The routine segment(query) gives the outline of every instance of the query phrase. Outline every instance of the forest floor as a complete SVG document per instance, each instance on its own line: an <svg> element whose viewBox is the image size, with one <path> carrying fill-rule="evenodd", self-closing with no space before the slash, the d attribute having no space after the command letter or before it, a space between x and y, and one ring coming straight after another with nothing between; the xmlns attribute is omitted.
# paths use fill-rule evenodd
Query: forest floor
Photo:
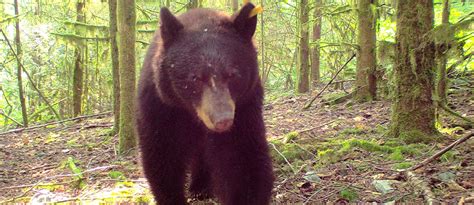
<svg viewBox="0 0 474 205"><path fill-rule="evenodd" d="M385 101L357 104L350 101L334 104L328 103L335 95L333 90L315 102L310 109L302 111L302 107L311 96L305 95L280 98L264 105L268 137L274 162L274 170L277 177L274 188L273 204L318 204L322 203L345 204L349 202L404 203L419 204L430 200L451 203L474 203L474 140L469 140L447 152L438 159L408 174L399 171L417 164L466 134L473 131L473 126L448 113L441 113L443 128L439 129L445 136L435 142L424 142L408 144L401 139L394 139L387 135L390 113L390 103ZM50 125L37 129L0 135L0 203L45 202L80 202L97 204L102 202L153 202L152 197L140 168L138 157L134 155L126 157L119 156L116 149L118 141L116 136L109 136L113 118L109 115L101 115L97 117ZM473 79L457 84L450 97L450 106L459 113L473 120L474 115ZM199 203L210 204L214 202L208 201Z"/></svg>

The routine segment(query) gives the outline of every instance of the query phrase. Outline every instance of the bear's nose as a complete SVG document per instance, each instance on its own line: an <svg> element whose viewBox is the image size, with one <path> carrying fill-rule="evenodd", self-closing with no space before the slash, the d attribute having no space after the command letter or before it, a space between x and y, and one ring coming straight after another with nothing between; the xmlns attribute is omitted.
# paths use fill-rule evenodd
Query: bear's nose
<svg viewBox="0 0 474 205"><path fill-rule="evenodd" d="M215 131L219 132L223 132L228 130L232 125L233 123L233 119L229 118L228 119L224 119L220 120L219 121L215 123Z"/></svg>

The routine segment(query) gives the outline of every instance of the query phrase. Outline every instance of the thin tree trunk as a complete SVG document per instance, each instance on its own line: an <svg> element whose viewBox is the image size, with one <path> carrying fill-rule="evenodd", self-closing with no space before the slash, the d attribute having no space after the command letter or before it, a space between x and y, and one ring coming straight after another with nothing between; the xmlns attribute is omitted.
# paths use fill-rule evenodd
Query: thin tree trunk
<svg viewBox="0 0 474 205"><path fill-rule="evenodd" d="M239 8L237 7L239 7L238 0L232 0L232 7L233 13L236 13L237 12Z"/></svg>
<svg viewBox="0 0 474 205"><path fill-rule="evenodd" d="M135 75L135 47L136 35L135 37L136 25L135 0L118 0L118 5L117 9L118 13L117 17L119 38L119 57L120 95L120 117L119 140L119 153L123 154L127 153L127 151L136 146L136 141L134 129L135 125L134 111L135 89L136 82Z"/></svg>
<svg viewBox="0 0 474 205"><path fill-rule="evenodd" d="M433 27L433 0L401 0L398 2L397 13L396 55L394 71L394 81L395 85L391 121L391 133L396 137L411 138L411 142L418 140L412 138L429 137L427 139L437 133L435 129L435 107L432 98L435 51L434 43L427 36Z"/></svg>
<svg viewBox="0 0 474 205"><path fill-rule="evenodd" d="M358 26L358 37L359 53L358 57L357 66L355 86L355 93L354 97L357 101L362 102L369 101L374 99L376 95L376 83L375 79L376 57L375 48L376 50L376 29L375 24L376 20L373 8L376 0L359 0L358 7L358 17L359 21Z"/></svg>
<svg viewBox="0 0 474 205"><path fill-rule="evenodd" d="M301 0L300 3L300 12L299 10L300 25L299 54L299 69L298 82L298 86L297 93L305 93L309 91L309 36L308 13L308 0Z"/></svg>
<svg viewBox="0 0 474 205"><path fill-rule="evenodd" d="M73 116L77 116L81 114L82 105L83 83L83 58L82 51L83 49L82 42L79 42L78 46L75 49L75 61L73 75ZM85 19L84 14L84 10L85 3L83 0L79 0L76 4L76 21L79 22L84 22ZM78 31L76 31L76 34L78 34Z"/></svg>
<svg viewBox="0 0 474 205"><path fill-rule="evenodd" d="M313 33L312 37L313 45L312 43L311 62L311 76L312 84L314 85L320 82L320 53L319 40L321 39L321 35L322 15L321 8L323 5L323 1L321 0L315 0L314 17Z"/></svg>
<svg viewBox="0 0 474 205"><path fill-rule="evenodd" d="M110 24L109 28L110 42L111 50L112 68L113 90L113 102L114 124L114 133L119 133L120 111L120 89L119 70L119 66L117 38L117 0L109 0L109 15L110 21L109 19Z"/></svg>
<svg viewBox="0 0 474 205"><path fill-rule="evenodd" d="M447 56L445 52L447 52L449 45L446 43L441 44L443 45L438 46L438 57L439 55L438 64L438 73L437 94L439 98L439 103L447 104L447 73L446 69L447 63ZM447 25L449 25L449 21L450 9L449 0L444 0L443 2L442 23L442 24Z"/></svg>
<svg viewBox="0 0 474 205"><path fill-rule="evenodd" d="M17 77L18 83L19 97L22 113L23 124L26 128L28 125L28 119L26 105L23 87L22 74L21 58L22 54L20 36L20 30L19 19L21 18L16 18L15 29L15 40L17 56ZM14 4L15 14L17 17L19 14L19 9L18 0L14 0Z"/></svg>

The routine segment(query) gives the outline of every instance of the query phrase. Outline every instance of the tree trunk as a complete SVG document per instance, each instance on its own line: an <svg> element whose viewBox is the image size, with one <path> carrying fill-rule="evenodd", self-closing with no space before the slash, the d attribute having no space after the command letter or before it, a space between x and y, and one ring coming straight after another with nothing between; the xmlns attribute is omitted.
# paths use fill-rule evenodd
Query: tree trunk
<svg viewBox="0 0 474 205"><path fill-rule="evenodd" d="M136 146L136 141L134 129L135 120L134 116L135 110L134 102L135 98L135 87L136 83L135 74L135 47L136 35L135 37L136 26L135 0L118 0L118 8L117 6L118 13L117 17L118 22L119 42L119 53L120 99L120 117L119 140L119 153L124 154L132 148Z"/></svg>
<svg viewBox="0 0 474 205"><path fill-rule="evenodd" d="M189 2L187 4L187 10L189 10L195 8L199 8L203 5L200 4L202 4L202 0L188 0Z"/></svg>
<svg viewBox="0 0 474 205"><path fill-rule="evenodd" d="M297 93L305 93L309 91L309 37L308 14L308 0L301 0L300 2L299 15L300 25L299 54L299 69L298 82L298 86Z"/></svg>
<svg viewBox="0 0 474 205"><path fill-rule="evenodd" d="M113 102L114 124L114 134L119 132L120 112L120 92L119 69L119 57L117 41L117 0L109 0L109 19L110 17L109 24L110 22L109 28L110 42L111 50L112 68L113 90Z"/></svg>
<svg viewBox="0 0 474 205"><path fill-rule="evenodd" d="M313 33L312 40L313 42L311 56L312 54L311 61L311 76L312 84L314 85L320 82L320 53L319 40L321 39L321 35L322 15L321 8L323 5L323 1L321 0L315 0L314 17Z"/></svg>
<svg viewBox="0 0 474 205"><path fill-rule="evenodd" d="M356 101L363 102L373 100L376 95L376 82L375 77L376 59L376 55L375 51L376 47L376 29L375 24L376 20L373 7L377 0L359 0L358 7L358 41L359 49L356 74L355 89L355 93L354 97Z"/></svg>
<svg viewBox="0 0 474 205"><path fill-rule="evenodd" d="M435 129L435 107L432 99L433 85L433 76L435 64L435 48L431 38L427 36L433 27L433 0L399 0L397 8L396 55L394 71L394 96L392 108L391 125L391 131L394 136L403 138L430 137L437 133Z"/></svg>
<svg viewBox="0 0 474 205"><path fill-rule="evenodd" d="M83 54L82 56L83 45L80 41L75 49L75 61L73 75L73 116L77 116L81 113L82 105L83 83ZM84 9L85 3L83 0L79 0L76 4L76 22L85 22ZM80 35L78 30L75 35Z"/></svg>
<svg viewBox="0 0 474 205"><path fill-rule="evenodd" d="M28 126L28 119L26 106L24 93L23 86L22 75L21 58L22 54L20 36L20 29L19 20L21 18L16 18L15 29L15 38L16 52L18 57L17 60L17 77L19 94L19 98L22 112L23 126L26 127ZM18 16L19 14L19 9L18 0L14 0L14 5L15 15Z"/></svg>
<svg viewBox="0 0 474 205"><path fill-rule="evenodd" d="M233 13L236 13L238 11L239 7L238 0L232 0L232 7Z"/></svg>
<svg viewBox="0 0 474 205"><path fill-rule="evenodd" d="M438 46L438 57L439 55L438 64L438 72L437 92L437 96L439 99L439 103L446 104L447 102L447 73L446 69L447 61L447 57L446 52L448 51L448 47L449 47L448 43L443 42L442 44ZM449 0L443 0L443 1L442 24L447 25L449 25L449 21L450 9Z"/></svg>

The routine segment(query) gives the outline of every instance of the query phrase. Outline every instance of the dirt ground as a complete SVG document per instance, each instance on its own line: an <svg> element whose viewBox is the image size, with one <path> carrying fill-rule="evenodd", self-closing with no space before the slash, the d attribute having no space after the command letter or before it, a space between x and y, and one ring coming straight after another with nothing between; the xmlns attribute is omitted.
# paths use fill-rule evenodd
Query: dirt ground
<svg viewBox="0 0 474 205"><path fill-rule="evenodd" d="M302 111L302 106L312 96L303 95L296 97L284 97L264 105L268 139L275 159L274 168L277 177L274 188L273 204L318 204L322 203L345 204L350 202L403 203L422 203L430 200L449 203L474 203L474 140L471 139L449 151L449 154L413 172L414 177L403 172L397 171L396 167L404 163L416 164L429 157L465 134L474 131L472 126L467 125L458 118L446 113L441 114L446 132L441 140L421 146L411 154L403 155L404 159L400 161L388 159L389 155L382 150L375 151L363 146L350 147L349 151L341 152L341 145L349 141L366 140L381 146L387 145L393 141L386 133L390 117L390 102L382 101L360 104L355 104L349 101L329 106L319 98L310 109ZM0 203L13 203L47 201L54 202L84 202L88 203L111 202L153 202L152 198L140 168L137 155L122 157L117 155L117 137L108 135L112 126L112 116L107 114L101 116L51 125L36 129L0 135ZM451 108L472 120L474 117L474 100L472 86L450 95ZM289 151L287 145L301 149L295 154ZM212 200L199 203L212 204ZM293 137L289 137L293 131Z"/></svg>

